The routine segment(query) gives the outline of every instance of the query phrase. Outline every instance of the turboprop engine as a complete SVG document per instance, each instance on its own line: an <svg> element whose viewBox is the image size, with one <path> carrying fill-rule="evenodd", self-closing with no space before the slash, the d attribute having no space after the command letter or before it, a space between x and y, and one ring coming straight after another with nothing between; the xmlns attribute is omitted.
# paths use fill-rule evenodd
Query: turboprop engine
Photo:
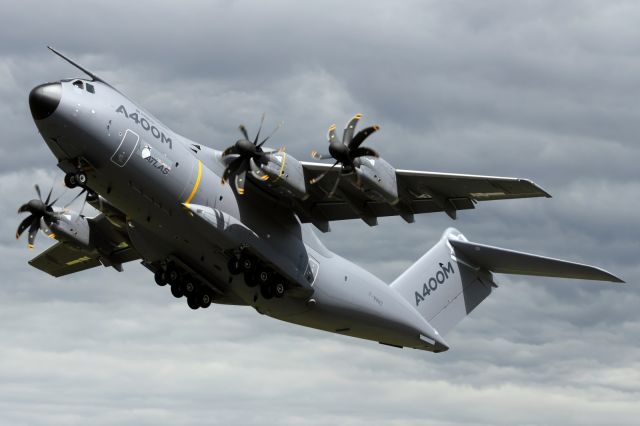
<svg viewBox="0 0 640 426"><path fill-rule="evenodd" d="M275 190L280 192L284 195L294 197L303 200L309 196L306 189L306 185L302 166L298 160L284 151L284 150L269 152L265 154L265 161L260 164L254 161L250 162L251 171L254 178L265 183Z"/></svg>
<svg viewBox="0 0 640 426"><path fill-rule="evenodd" d="M395 205L399 202L397 181L396 177L395 168L381 158L371 157L359 157L354 160L354 171L357 175L357 179L363 191L368 192L373 192L377 197L391 205Z"/></svg>

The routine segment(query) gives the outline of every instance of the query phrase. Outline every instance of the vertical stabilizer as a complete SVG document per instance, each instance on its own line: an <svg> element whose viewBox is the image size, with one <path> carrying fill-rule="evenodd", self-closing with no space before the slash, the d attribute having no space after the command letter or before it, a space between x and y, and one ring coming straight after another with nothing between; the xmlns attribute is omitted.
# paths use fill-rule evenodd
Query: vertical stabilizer
<svg viewBox="0 0 640 426"><path fill-rule="evenodd" d="M457 257L448 239L467 241L465 237L454 228L450 228L445 231L437 244L433 247L420 259L395 280L390 286L396 290L411 303L414 308L442 335L446 333L468 314L491 293L494 284L491 274L487 271L466 263Z"/></svg>
<svg viewBox="0 0 640 426"><path fill-rule="evenodd" d="M467 315L487 297L496 286L491 272L618 282L624 281L603 269L592 266L470 242L457 229L449 228L443 234L439 242L391 284L441 335L445 334Z"/></svg>

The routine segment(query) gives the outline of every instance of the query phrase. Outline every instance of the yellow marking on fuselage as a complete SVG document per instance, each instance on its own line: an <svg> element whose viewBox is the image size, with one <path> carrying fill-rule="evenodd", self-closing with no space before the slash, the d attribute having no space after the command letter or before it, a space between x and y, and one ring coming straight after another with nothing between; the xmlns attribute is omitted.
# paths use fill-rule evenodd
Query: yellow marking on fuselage
<svg viewBox="0 0 640 426"><path fill-rule="evenodd" d="M188 208L197 191L200 183L201 182L202 172L202 164L201 160L198 160L198 171L196 181L190 194L184 204L185 204Z"/></svg>

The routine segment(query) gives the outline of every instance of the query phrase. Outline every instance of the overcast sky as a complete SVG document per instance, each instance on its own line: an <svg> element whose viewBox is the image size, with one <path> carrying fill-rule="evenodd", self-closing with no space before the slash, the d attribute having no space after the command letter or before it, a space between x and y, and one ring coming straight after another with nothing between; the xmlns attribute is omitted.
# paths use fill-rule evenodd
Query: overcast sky
<svg viewBox="0 0 640 426"><path fill-rule="evenodd" d="M191 2L47 1L3 2L0 18L0 180L0 272L0 425L94 424L392 425L637 424L640 417L640 226L640 141L640 3L633 1L361 1L252 1ZM322 239L331 248L390 282L435 243L446 226L457 226L470 240L598 265L625 279L628 285L497 275L500 288L446 337L452 350L441 354L394 348L290 325L257 314L252 308L215 306L195 312L154 283L150 273L137 264L125 264L125 274L101 268L56 280L30 267L26 261L50 245L41 234L32 253L14 237L18 205L34 197L33 183L62 192L62 175L31 120L27 99L33 85L81 74L45 49L47 43L57 47L135 99L175 131L220 150L236 140L240 122L255 130L262 112L267 112L267 127L285 121L272 144L305 161L311 149L324 146L326 127L335 122L341 127L356 111L364 114L363 122L383 127L367 142L398 168L525 177L544 187L554 198L481 203L476 210L461 212L455 223L443 214L420 216L412 226L392 217L373 229L359 221L336 223Z"/></svg>

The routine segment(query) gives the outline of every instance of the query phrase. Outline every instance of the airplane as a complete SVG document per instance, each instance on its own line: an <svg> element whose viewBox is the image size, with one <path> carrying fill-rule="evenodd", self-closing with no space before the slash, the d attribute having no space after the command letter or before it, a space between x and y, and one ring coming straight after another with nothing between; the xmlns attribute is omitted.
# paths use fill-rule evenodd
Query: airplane
<svg viewBox="0 0 640 426"><path fill-rule="evenodd" d="M102 78L51 47L51 51L88 76L37 85L29 94L29 106L37 129L65 175L65 186L82 189L73 200L81 196L100 213L93 218L57 205L50 189L45 198L36 184L38 197L19 207L19 213L30 213L19 225L16 238L28 229L28 244L31 249L39 230L58 241L28 263L56 278L102 265L122 271L122 263L138 260L153 273L158 286L167 286L176 298L184 297L191 309L208 308L212 303L248 306L263 314L283 321L400 348L411 348L438 353L450 349L444 336L497 288L493 273L625 282L611 273L597 267L471 242L457 229L447 228L436 245L390 284L329 250L318 238L313 228L329 233L331 221L359 219L374 227L378 217L397 216L412 224L415 214L441 212L456 220L457 211L472 209L482 201L551 196L528 179L395 169L374 150L362 144L380 128L372 125L355 133L361 114L349 120L340 139L333 124L328 130L328 149L311 153L315 160L331 159L333 163L300 161L286 151L266 147L273 134L261 136L264 116L253 138L244 125L240 125L241 139L219 150L179 135Z"/></svg>

